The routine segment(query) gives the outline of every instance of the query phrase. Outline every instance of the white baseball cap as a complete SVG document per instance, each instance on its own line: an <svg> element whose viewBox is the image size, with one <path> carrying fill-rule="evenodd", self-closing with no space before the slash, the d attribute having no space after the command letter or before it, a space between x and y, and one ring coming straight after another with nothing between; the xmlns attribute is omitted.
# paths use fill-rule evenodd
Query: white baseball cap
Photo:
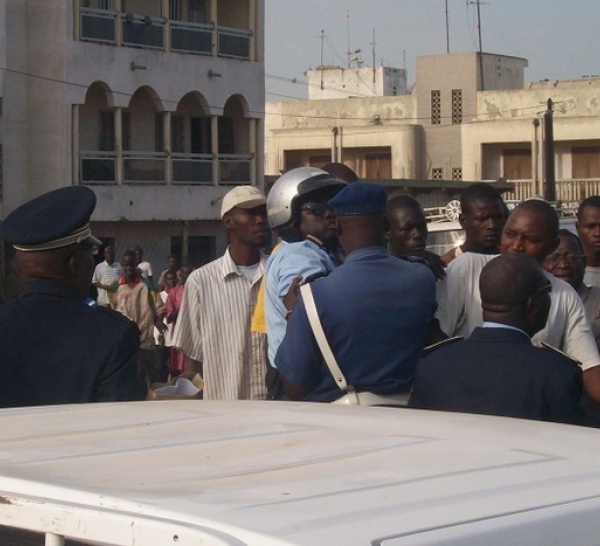
<svg viewBox="0 0 600 546"><path fill-rule="evenodd" d="M236 207L247 209L255 208L262 205L266 205L266 198L257 187L248 185L238 186L231 190L223 197L221 211L221 217Z"/></svg>

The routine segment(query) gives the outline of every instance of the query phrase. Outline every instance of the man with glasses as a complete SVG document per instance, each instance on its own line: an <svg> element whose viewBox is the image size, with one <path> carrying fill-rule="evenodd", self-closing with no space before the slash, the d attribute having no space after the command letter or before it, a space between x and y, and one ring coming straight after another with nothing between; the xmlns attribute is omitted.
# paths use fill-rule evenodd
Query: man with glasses
<svg viewBox="0 0 600 546"><path fill-rule="evenodd" d="M327 206L327 201L345 187L346 183L320 169L309 167L301 167L290 171L279 178L272 187L267 199L267 215L271 227L282 240L281 247L268 259L265 277L265 314L269 362L272 368L268 370L267 381L270 398L276 398L282 393L275 368L275 356L286 331L287 319L295 303L300 282L316 275L325 275L337 265L335 256L338 246L335 216Z"/></svg>
<svg viewBox="0 0 600 546"><path fill-rule="evenodd" d="M484 323L472 332L468 339L447 343L427 355L418 363L410 406L418 408L477 413L570 423L579 423L581 416L578 406L582 391L581 371L576 362L554 349L533 347L531 337L545 327L551 304L550 295L553 285L535 260L526 254L510 253L496 257L485 265L479 278L479 285Z"/></svg>
<svg viewBox="0 0 600 546"><path fill-rule="evenodd" d="M89 220L97 202L93 191L83 186L71 186L52 191L26 203L7 216L3 224L4 239L15 248L19 267L28 280L24 294L0 306L0 407L8 407L142 399L146 394L146 386L138 371L137 361L140 344L139 330L132 322L107 308L91 307L84 301L90 291L94 265L93 254L101 242L91 235Z"/></svg>
<svg viewBox="0 0 600 546"><path fill-rule="evenodd" d="M577 291L583 302L586 315L597 345L600 347L600 288L593 286L589 286L584 282L585 266L586 261L582 244L577 235L565 229L559 229L560 244L554 252L548 255L542 264L545 270L551 273L556 277L568 283Z"/></svg>

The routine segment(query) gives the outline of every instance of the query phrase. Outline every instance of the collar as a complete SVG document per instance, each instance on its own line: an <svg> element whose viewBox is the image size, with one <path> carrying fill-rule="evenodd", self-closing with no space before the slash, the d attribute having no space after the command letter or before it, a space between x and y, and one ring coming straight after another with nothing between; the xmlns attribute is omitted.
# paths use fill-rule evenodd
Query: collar
<svg viewBox="0 0 600 546"><path fill-rule="evenodd" d="M377 245L379 246L364 247L353 251L346 256L345 263L361 259L368 256L389 256L387 249L383 246Z"/></svg>
<svg viewBox="0 0 600 546"><path fill-rule="evenodd" d="M240 276L238 269L238 265L234 262L230 254L229 248L228 246L223 256L222 269L222 278L225 279L233 275ZM264 274L266 257L261 251L260 253L260 258L258 264L258 271L261 277Z"/></svg>
<svg viewBox="0 0 600 546"><path fill-rule="evenodd" d="M313 243L317 245L319 248L324 249L325 249L323 242L316 237L312 235L307 235L305 239L308 241Z"/></svg>
<svg viewBox="0 0 600 546"><path fill-rule="evenodd" d="M485 321L482 326L482 328L494 328L511 330L516 331L524 335L528 340L531 337L523 330L517 327L501 323L494 322L490 321Z"/></svg>

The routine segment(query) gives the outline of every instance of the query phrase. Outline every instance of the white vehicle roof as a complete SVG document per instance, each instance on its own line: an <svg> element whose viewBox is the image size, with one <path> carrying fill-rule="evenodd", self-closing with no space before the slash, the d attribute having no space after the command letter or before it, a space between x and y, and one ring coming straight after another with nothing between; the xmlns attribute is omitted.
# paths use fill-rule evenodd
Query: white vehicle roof
<svg viewBox="0 0 600 546"><path fill-rule="evenodd" d="M157 545L309 545L522 544L597 543L600 535L600 430L506 418L391 408L348 407L314 403L157 401L153 402L24 408L0 411L0 523L106 544Z"/></svg>

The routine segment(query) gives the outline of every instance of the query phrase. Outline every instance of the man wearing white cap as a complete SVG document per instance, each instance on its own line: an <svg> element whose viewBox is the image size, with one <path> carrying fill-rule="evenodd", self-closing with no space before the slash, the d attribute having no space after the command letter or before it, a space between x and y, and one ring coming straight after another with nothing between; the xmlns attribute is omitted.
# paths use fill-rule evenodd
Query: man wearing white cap
<svg viewBox="0 0 600 546"><path fill-rule="evenodd" d="M250 332L250 323L265 265L265 256L260 250L266 243L268 231L266 217L266 199L257 187L250 186L239 186L228 192L223 198L221 215L229 236L230 243L224 255L216 260L194 271L187 280L173 338L172 345L181 349L191 361L187 365L188 370L195 368L204 378L204 399L234 400L239 399L264 399L266 394L264 379L266 371L266 340L264 334Z"/></svg>

